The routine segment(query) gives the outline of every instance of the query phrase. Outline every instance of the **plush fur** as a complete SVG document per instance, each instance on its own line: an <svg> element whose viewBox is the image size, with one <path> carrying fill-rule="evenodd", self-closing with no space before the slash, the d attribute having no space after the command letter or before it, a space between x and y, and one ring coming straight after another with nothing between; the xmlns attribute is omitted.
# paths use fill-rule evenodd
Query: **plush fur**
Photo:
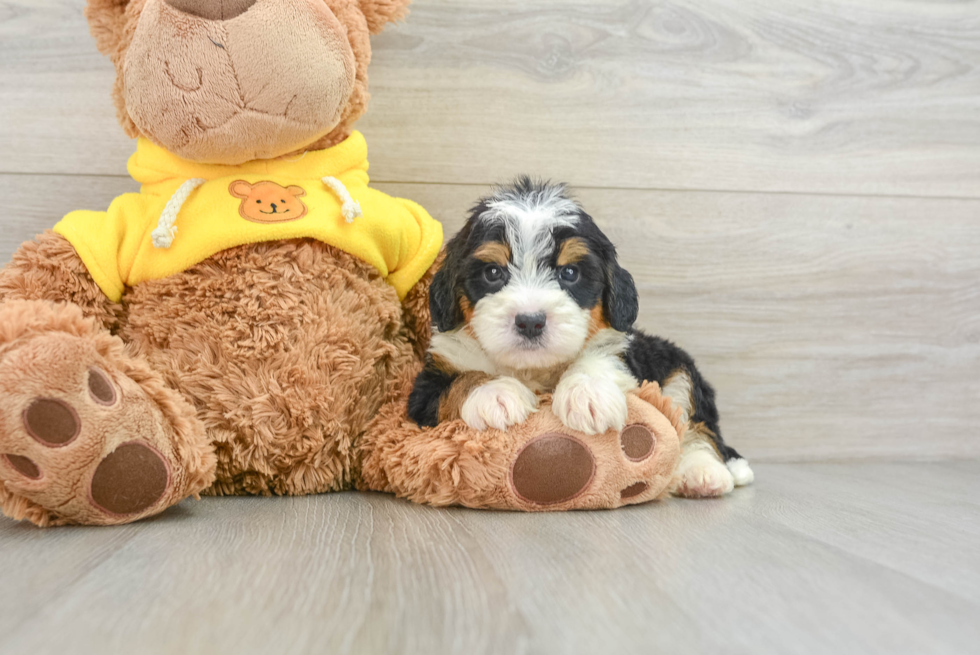
<svg viewBox="0 0 980 655"><path fill-rule="evenodd" d="M307 150L320 150L340 143L350 135L356 122L366 111L369 98L368 85L368 68L371 59L370 34L380 32L387 23L405 17L410 0L281 0L277 2L264 2L274 10L294 6L310 7L321 14L325 8L333 19L325 18L342 31L337 35L345 39L347 52L342 55L352 57L354 78L347 102L343 104L335 125L324 134L316 135L302 148L289 147L289 143L281 144L278 152L268 151L265 156L296 156ZM149 133L139 128L127 103L125 70L126 56L137 34L137 27L148 5L154 15L164 13L157 21L168 25L180 21L175 27L182 28L189 24L194 29L201 29L199 17L175 18L177 12L164 0L89 0L85 13L99 50L110 58L117 70L113 96L120 122L129 137L148 136L166 149L175 145L154 137L155 125ZM240 96L243 100L262 91L266 84L280 85L282 81L269 69L265 76L259 67L249 78L249 86L206 93L184 93L180 103L208 115L213 114L215 97ZM208 152L205 144L199 152L205 154L204 159L218 163L236 163L247 160L254 154L248 129L252 124L242 124L242 129L221 139L224 148L230 143L237 144L238 151ZM310 52L303 42L297 42L292 50L299 57L310 57ZM268 51L260 48L254 61L257 67L267 57ZM198 129L192 124L183 129L177 124L172 134ZM196 75L197 66L189 60L183 67ZM212 64L219 73L226 68L216 61ZM218 0L201 0L197 4L215 4ZM196 80L191 79L191 86L180 84L186 89L196 87ZM147 29L146 33L151 36L154 31Z"/></svg>
<svg viewBox="0 0 980 655"><path fill-rule="evenodd" d="M544 403L526 428L512 432L479 432L457 422L424 432L407 420L407 397L430 342L429 271L401 301L373 266L312 239L267 242L225 250L179 274L126 289L119 303L108 301L69 242L48 231L20 248L0 277L0 507L6 515L41 525L124 523L153 515L191 495L302 494L357 488L390 491L420 502L529 510L616 507L662 496L679 457L680 411L654 387L630 394L626 430L611 430L586 444L585 435L564 429ZM97 45L117 66L115 99L124 130L204 161L234 162L250 157L296 156L341 142L366 109L370 35L405 14L408 0L133 0L90 0L86 11ZM264 59L297 62L308 56L316 73L312 98L337 81L322 108L273 138L290 108L257 108L264 89L272 84L279 94L305 82L272 65L264 69L246 44L262 11L293 21L295 37L275 42L290 52L262 51ZM127 78L131 52L171 66L171 82L150 75ZM223 103L238 115L227 130L198 121ZM151 86L180 82L181 111L161 111L171 89ZM210 86L195 90L183 76L199 67ZM228 71L222 67L238 50L250 68ZM194 53L169 42L182 33L194 38Z"/></svg>

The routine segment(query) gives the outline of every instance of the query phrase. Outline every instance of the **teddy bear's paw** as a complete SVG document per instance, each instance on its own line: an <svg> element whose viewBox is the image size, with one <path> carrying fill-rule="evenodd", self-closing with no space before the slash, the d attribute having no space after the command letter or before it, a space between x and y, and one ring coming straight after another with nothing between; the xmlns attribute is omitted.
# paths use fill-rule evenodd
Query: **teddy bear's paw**
<svg viewBox="0 0 980 655"><path fill-rule="evenodd" d="M672 494L688 498L710 498L722 496L731 492L736 485L734 475L713 451L701 448L695 448L684 453L679 464L674 480Z"/></svg>
<svg viewBox="0 0 980 655"><path fill-rule="evenodd" d="M512 463L509 478L511 490L518 500L518 508L528 510L552 510L610 508L649 501L662 495L669 484L677 460L679 445L677 434L669 419L633 394L627 395L626 426L620 430L615 428L599 435L590 435L565 429L555 429L531 438L518 452Z"/></svg>
<svg viewBox="0 0 980 655"><path fill-rule="evenodd" d="M186 496L189 487L200 487L209 466L213 474L213 454L185 442L195 426L181 415L180 399L160 396L173 391L155 387L152 371L117 365L112 360L124 355L98 348L95 340L62 333L52 333L35 337L15 349L6 351L0 364L0 482L0 492L4 513L16 519L26 518L42 525L68 523L97 524L125 523L157 513ZM142 385L122 371L127 369L141 381Z"/></svg>

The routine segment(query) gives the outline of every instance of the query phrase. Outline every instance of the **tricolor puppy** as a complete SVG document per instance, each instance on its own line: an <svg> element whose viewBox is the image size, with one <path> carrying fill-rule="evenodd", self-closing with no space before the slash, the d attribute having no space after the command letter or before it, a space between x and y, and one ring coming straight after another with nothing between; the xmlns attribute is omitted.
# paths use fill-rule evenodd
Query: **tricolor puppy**
<svg viewBox="0 0 980 655"><path fill-rule="evenodd" d="M644 381L656 381L684 412L689 423L675 493L687 496L719 496L754 479L747 462L722 441L712 387L701 377L691 357L672 343L632 328L638 312L638 297L632 276L617 263L615 248L590 217L569 196L564 185L539 184L522 177L513 187L503 188L476 205L463 229L447 244L446 257L430 288L430 303L435 328L425 368L418 377L409 401L409 414L419 425L428 426L459 418L475 429L503 429L522 422L537 409L537 392L553 392L553 411L567 427L591 435L625 427L627 416L626 393Z"/></svg>

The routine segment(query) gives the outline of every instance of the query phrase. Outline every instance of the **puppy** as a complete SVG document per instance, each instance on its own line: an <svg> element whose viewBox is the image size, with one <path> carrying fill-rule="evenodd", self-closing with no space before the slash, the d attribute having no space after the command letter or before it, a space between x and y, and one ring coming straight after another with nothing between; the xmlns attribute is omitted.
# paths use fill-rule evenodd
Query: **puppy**
<svg viewBox="0 0 980 655"><path fill-rule="evenodd" d="M688 425L674 488L676 494L691 497L717 497L754 480L748 462L722 440L713 390L700 374L690 356L672 343L633 328L638 312L638 297L632 276L617 263L615 247L561 185L538 183L522 177L514 186L499 189L476 205L464 227L447 245L445 259L430 287L430 305L435 329L424 370L419 374L409 400L409 416L423 427L460 418L473 429L504 429L524 421L538 407L536 392L553 392L553 412L569 428L591 435L624 428L627 418L626 393L644 381L655 381L683 412Z"/></svg>

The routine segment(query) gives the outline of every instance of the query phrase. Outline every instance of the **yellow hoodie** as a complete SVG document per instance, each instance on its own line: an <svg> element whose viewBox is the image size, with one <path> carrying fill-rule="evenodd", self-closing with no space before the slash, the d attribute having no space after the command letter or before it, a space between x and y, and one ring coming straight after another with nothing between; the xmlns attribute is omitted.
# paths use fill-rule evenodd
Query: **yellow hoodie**
<svg viewBox="0 0 980 655"><path fill-rule="evenodd" d="M143 138L127 165L133 178L142 184L141 191L116 197L106 212L78 211L69 214L53 228L71 243L102 290L112 301L120 301L126 287L179 273L221 251L244 244L298 238L313 238L338 248L374 266L403 299L433 263L442 245L442 226L417 204L369 188L366 141L358 131L335 147L287 159L250 162L239 166L207 165L183 160Z"/></svg>

